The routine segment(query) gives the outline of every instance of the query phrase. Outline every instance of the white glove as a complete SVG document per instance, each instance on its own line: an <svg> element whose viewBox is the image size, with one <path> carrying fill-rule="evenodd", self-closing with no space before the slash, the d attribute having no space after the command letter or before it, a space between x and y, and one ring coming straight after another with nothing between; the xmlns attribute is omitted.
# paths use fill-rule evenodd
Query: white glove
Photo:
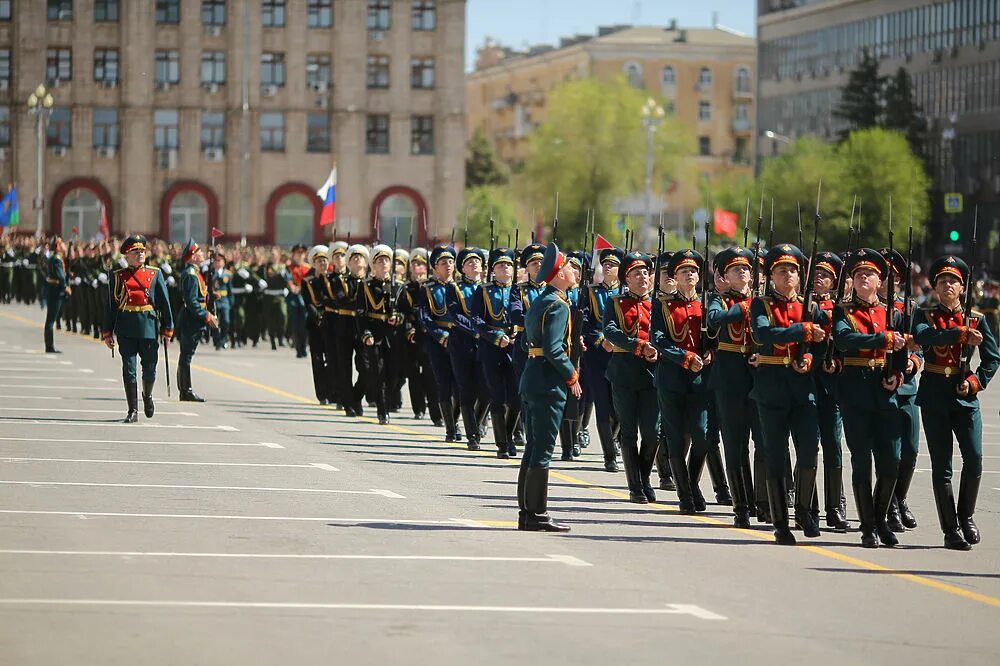
<svg viewBox="0 0 1000 666"><path fill-rule="evenodd" d="M287 296L289 294L289 290L286 288L284 288L283 291L283 296Z"/></svg>
<svg viewBox="0 0 1000 666"><path fill-rule="evenodd" d="M246 269L242 268L238 270L238 274L241 278L246 279L250 278L249 277L249 273Z"/></svg>
<svg viewBox="0 0 1000 666"><path fill-rule="evenodd" d="M97 279L93 279L91 283L92 287L96 289L98 286L98 281Z"/></svg>
<svg viewBox="0 0 1000 666"><path fill-rule="evenodd" d="M252 293L254 289L252 285L251 284L247 284L246 286L245 284L245 293Z"/></svg>
<svg viewBox="0 0 1000 666"><path fill-rule="evenodd" d="M78 286L82 283L82 279L79 277L75 277L73 280L73 284L76 286Z"/></svg>
<svg viewBox="0 0 1000 666"><path fill-rule="evenodd" d="M208 271L210 264L208 260L206 260L201 263L200 267L200 271L203 273Z"/></svg>
<svg viewBox="0 0 1000 666"><path fill-rule="evenodd" d="M266 281L262 279L258 279L258 288L262 289L262 290L266 289L267 285Z"/></svg>
<svg viewBox="0 0 1000 666"><path fill-rule="evenodd" d="M26 267L29 266L29 262L27 258L21 260L21 262L22 266Z"/></svg>
<svg viewBox="0 0 1000 666"><path fill-rule="evenodd" d="M102 283L106 284L108 281L108 277L107 273L101 272L99 274L97 279Z"/></svg>
<svg viewBox="0 0 1000 666"><path fill-rule="evenodd" d="M120 258L118 263L122 266L121 267L125 268L129 265L128 264L127 260L123 257L121 258Z"/></svg>
<svg viewBox="0 0 1000 666"><path fill-rule="evenodd" d="M168 263L164 263L160 268L164 274L168 275L168 276L172 274L172 268L170 264Z"/></svg>
<svg viewBox="0 0 1000 666"><path fill-rule="evenodd" d="M168 285L169 286L173 286L176 284L176 280L173 276L169 276L166 281Z"/></svg>

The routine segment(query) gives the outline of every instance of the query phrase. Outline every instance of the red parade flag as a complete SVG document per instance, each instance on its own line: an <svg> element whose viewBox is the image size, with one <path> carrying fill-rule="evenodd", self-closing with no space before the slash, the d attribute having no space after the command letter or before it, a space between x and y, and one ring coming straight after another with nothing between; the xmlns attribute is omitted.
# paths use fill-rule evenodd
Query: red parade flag
<svg viewBox="0 0 1000 666"><path fill-rule="evenodd" d="M214 227L211 230L211 238L214 239L222 237L224 234L222 231Z"/></svg>
<svg viewBox="0 0 1000 666"><path fill-rule="evenodd" d="M714 214L713 227L714 233L732 238L735 238L737 231L737 226L738 214L719 208L714 208Z"/></svg>

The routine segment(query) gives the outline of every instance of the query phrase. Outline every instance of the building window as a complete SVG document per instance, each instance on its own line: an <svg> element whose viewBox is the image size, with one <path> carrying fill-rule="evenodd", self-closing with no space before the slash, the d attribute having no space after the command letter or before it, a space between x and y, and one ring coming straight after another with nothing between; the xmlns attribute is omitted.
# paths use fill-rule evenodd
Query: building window
<svg viewBox="0 0 1000 666"><path fill-rule="evenodd" d="M0 80L7 84L8 89L9 88L11 79L11 49L0 49Z"/></svg>
<svg viewBox="0 0 1000 666"><path fill-rule="evenodd" d="M316 153L330 152L331 148L330 139L330 119L329 114L322 112L312 112L307 114L307 152Z"/></svg>
<svg viewBox="0 0 1000 666"><path fill-rule="evenodd" d="M46 77L50 84L59 81L72 81L72 63L71 48L47 48Z"/></svg>
<svg viewBox="0 0 1000 666"><path fill-rule="evenodd" d="M95 22L119 22L119 0L95 0L94 11Z"/></svg>
<svg viewBox="0 0 1000 666"><path fill-rule="evenodd" d="M94 81L101 83L105 82L112 83L117 83L119 76L119 53L117 49L96 49L94 59Z"/></svg>
<svg viewBox="0 0 1000 666"><path fill-rule="evenodd" d="M379 242L392 243L393 237L404 238L417 231L418 211L416 204L409 194L391 194L383 199L379 206L378 215Z"/></svg>
<svg viewBox="0 0 1000 666"><path fill-rule="evenodd" d="M411 61L411 87L414 89L433 89L435 85L435 62L433 58L413 58Z"/></svg>
<svg viewBox="0 0 1000 666"><path fill-rule="evenodd" d="M388 154L390 151L389 136L389 115L368 115L366 123L366 152L369 154Z"/></svg>
<svg viewBox="0 0 1000 666"><path fill-rule="evenodd" d="M713 79L712 70L707 67L702 67L699 73L698 84L699 89L705 90L711 88Z"/></svg>
<svg viewBox="0 0 1000 666"><path fill-rule="evenodd" d="M179 82L180 69L179 56L179 52L175 50L156 50L155 55L154 82L159 85L170 84L175 84Z"/></svg>
<svg viewBox="0 0 1000 666"><path fill-rule="evenodd" d="M411 154L418 155L430 155L434 154L434 116L412 116L411 121Z"/></svg>
<svg viewBox="0 0 1000 666"><path fill-rule="evenodd" d="M436 0L412 0L412 13L411 26L414 31L430 31L436 28Z"/></svg>
<svg viewBox="0 0 1000 666"><path fill-rule="evenodd" d="M711 156L711 144L710 137L706 136L699 136L699 155L704 156Z"/></svg>
<svg viewBox="0 0 1000 666"><path fill-rule="evenodd" d="M120 145L119 134L119 129L118 110L114 108L95 108L93 114L93 144L95 148L108 147L116 148Z"/></svg>
<svg viewBox="0 0 1000 666"><path fill-rule="evenodd" d="M308 12L307 25L311 28L328 28L332 26L332 0L308 0Z"/></svg>
<svg viewBox="0 0 1000 666"><path fill-rule="evenodd" d="M281 87L285 86L285 62L283 53L263 53L261 59L261 84Z"/></svg>
<svg viewBox="0 0 1000 666"><path fill-rule="evenodd" d="M202 53L201 62L201 82L204 84L224 84L226 81L226 53L222 51L208 51Z"/></svg>
<svg viewBox="0 0 1000 666"><path fill-rule="evenodd" d="M12 14L12 0L0 0L0 21L10 21Z"/></svg>
<svg viewBox="0 0 1000 666"><path fill-rule="evenodd" d="M390 80L390 65L389 56L381 55L367 56L367 88L384 89L389 88Z"/></svg>
<svg viewBox="0 0 1000 666"><path fill-rule="evenodd" d="M260 135L261 149L264 152L283 152L285 148L284 121L284 115L280 112L265 112L261 114Z"/></svg>
<svg viewBox="0 0 1000 666"><path fill-rule="evenodd" d="M315 196L297 192L289 192L281 197L275 206L274 213L274 243L279 246L287 247L297 244L310 245L313 241L314 220L317 216L314 202Z"/></svg>
<svg viewBox="0 0 1000 666"><path fill-rule="evenodd" d="M308 87L315 88L321 86L329 86L331 79L331 57L327 54L309 54L307 57L306 74L306 79Z"/></svg>
<svg viewBox="0 0 1000 666"><path fill-rule="evenodd" d="M47 128L47 145L50 147L70 147L72 143L71 120L71 110L66 107L54 107L50 116Z"/></svg>
<svg viewBox="0 0 1000 666"><path fill-rule="evenodd" d="M266 27L284 27L286 20L286 0L262 0L261 7L262 26Z"/></svg>
<svg viewBox="0 0 1000 666"><path fill-rule="evenodd" d="M662 85L665 87L672 87L676 85L676 74L674 68L668 65L663 68L662 73Z"/></svg>
<svg viewBox="0 0 1000 666"><path fill-rule="evenodd" d="M749 122L749 108L747 104L741 103L737 103L734 108L734 117L736 121Z"/></svg>
<svg viewBox="0 0 1000 666"><path fill-rule="evenodd" d="M49 21L71 21L73 17L73 5L72 0L47 0L47 17Z"/></svg>
<svg viewBox="0 0 1000 666"><path fill-rule="evenodd" d="M637 63L632 62L625 64L624 71L629 84L633 87L639 89L643 88L642 73L641 65Z"/></svg>
<svg viewBox="0 0 1000 666"><path fill-rule="evenodd" d="M698 108L698 117L699 121L706 121L711 120L711 103L706 101L700 101Z"/></svg>
<svg viewBox="0 0 1000 666"><path fill-rule="evenodd" d="M208 111L201 111L201 150L212 149L225 149L225 114L222 112Z"/></svg>
<svg viewBox="0 0 1000 666"><path fill-rule="evenodd" d="M368 0L367 7L368 12L367 17L368 29L380 31L389 29L391 25L391 0Z"/></svg>
<svg viewBox="0 0 1000 666"><path fill-rule="evenodd" d="M172 198L169 211L170 231L170 242L184 244L190 237L203 243L207 242L209 231L209 205L204 195L191 189L185 189Z"/></svg>
<svg viewBox="0 0 1000 666"><path fill-rule="evenodd" d="M225 0L202 0L202 23L206 26L224 26L226 23L226 4Z"/></svg>
<svg viewBox="0 0 1000 666"><path fill-rule="evenodd" d="M750 163L749 150L749 139L746 137L737 137L735 143L735 148L733 158L734 163L738 164L745 165Z"/></svg>
<svg viewBox="0 0 1000 666"><path fill-rule="evenodd" d="M736 70L735 79L735 84L736 92L741 93L750 93L750 74L748 69L744 67L741 67Z"/></svg>
<svg viewBox="0 0 1000 666"><path fill-rule="evenodd" d="M154 123L154 148L158 150L173 149L179 149L178 110L155 110L153 119Z"/></svg>
<svg viewBox="0 0 1000 666"><path fill-rule="evenodd" d="M156 0L156 24L179 24L180 20L180 0Z"/></svg>
<svg viewBox="0 0 1000 666"><path fill-rule="evenodd" d="M10 145L10 107L4 106L0 106L0 146L6 147Z"/></svg>

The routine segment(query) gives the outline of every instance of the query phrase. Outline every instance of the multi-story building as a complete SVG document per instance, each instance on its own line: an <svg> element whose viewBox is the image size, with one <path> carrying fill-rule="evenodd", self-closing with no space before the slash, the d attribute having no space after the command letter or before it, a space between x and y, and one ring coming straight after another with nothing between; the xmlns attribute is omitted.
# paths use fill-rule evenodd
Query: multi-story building
<svg viewBox="0 0 1000 666"><path fill-rule="evenodd" d="M596 77L604 80L624 75L632 85L664 99L666 109L695 130L698 154L693 159L693 175L711 177L728 172L750 173L753 131L756 46L753 38L719 26L706 29L677 27L676 22L667 27L610 26L600 28L596 36L584 35L563 39L558 47L535 47L525 52L514 52L492 42L479 49L475 71L467 75L468 132L483 130L502 159L513 164L527 156L529 134L545 119L548 94L556 85L575 78ZM672 192L657 195L657 210L665 204L668 217L684 217L701 204L696 176L675 184ZM637 131L643 131L637 117Z"/></svg>
<svg viewBox="0 0 1000 666"><path fill-rule="evenodd" d="M55 99L45 130L43 230L69 235L74 226L82 239L96 235L103 205L114 233L141 232L171 240L206 239L212 226L220 228L230 242L243 234L253 242L306 243L330 238L331 229L317 226L321 204L315 192L337 164L337 233L361 240L389 236L398 224L400 243L442 235L453 224L463 196L465 143L464 88L465 0L0 0L0 175L20 188L22 230L34 230L31 207L36 187L36 124L25 103L37 86L43 83Z"/></svg>
<svg viewBox="0 0 1000 666"><path fill-rule="evenodd" d="M944 214L944 192L963 193L967 212L975 203L980 205L980 222L995 230L1000 219L1000 4L995 0L758 0L759 86L757 158L780 152L789 140L808 133L834 139L845 124L833 114L841 99L841 90L866 49L880 61L880 74L892 75L902 66L912 75L916 103L921 106L928 122L927 163L934 183L932 224L928 236L935 246L946 243L948 234L942 233L957 220ZM763 136L769 130L774 138ZM963 237L955 230L953 238Z"/></svg>

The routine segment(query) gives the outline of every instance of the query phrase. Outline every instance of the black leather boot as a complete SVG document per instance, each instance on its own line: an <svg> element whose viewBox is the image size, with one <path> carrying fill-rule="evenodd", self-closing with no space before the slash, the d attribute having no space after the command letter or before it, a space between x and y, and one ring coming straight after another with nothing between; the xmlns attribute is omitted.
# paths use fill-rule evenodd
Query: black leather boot
<svg viewBox="0 0 1000 666"><path fill-rule="evenodd" d="M138 388L136 383L127 383L125 386L125 390L127 401L128 411L123 423L133 423L137 422L138 410Z"/></svg>
<svg viewBox="0 0 1000 666"><path fill-rule="evenodd" d="M776 480L768 478L766 484L770 507L770 511L773 524L775 543L779 545L796 545L796 540L789 527L789 522L787 502L788 491L785 485L786 481L783 476Z"/></svg>
<svg viewBox="0 0 1000 666"><path fill-rule="evenodd" d="M445 400L440 403L441 411L445 425L446 433L445 442L457 442L459 439L456 434L457 430L456 421L451 400Z"/></svg>
<svg viewBox="0 0 1000 666"><path fill-rule="evenodd" d="M144 409L144 414L147 419L154 417L154 411L153 390L155 381L143 381L142 397Z"/></svg>
<svg viewBox="0 0 1000 666"><path fill-rule="evenodd" d="M562 451L561 460L570 462L575 459L574 452L575 443L573 433L572 422L564 418L560 424L559 429L559 439Z"/></svg>
<svg viewBox="0 0 1000 666"><path fill-rule="evenodd" d="M52 330L45 328L44 333L45 353L60 354L58 353L62 353L54 347L54 334Z"/></svg>
<svg viewBox="0 0 1000 666"><path fill-rule="evenodd" d="M594 412L594 401L589 401L585 403L581 416L578 429L576 435L578 448L582 449L587 448L590 443L590 437L589 428Z"/></svg>
<svg viewBox="0 0 1000 666"><path fill-rule="evenodd" d="M841 500L843 489L842 467L824 467L824 507L826 514L826 523L827 527L838 533L847 533L848 523L841 510Z"/></svg>
<svg viewBox="0 0 1000 666"><path fill-rule="evenodd" d="M755 487L752 466L748 451L741 465L741 477L743 481L749 515L754 518L757 514L755 500Z"/></svg>
<svg viewBox="0 0 1000 666"><path fill-rule="evenodd" d="M861 483L853 482L853 487L860 524L862 546L866 548L878 548L879 542L875 532L875 512L871 488L868 483Z"/></svg>
<svg viewBox="0 0 1000 666"><path fill-rule="evenodd" d="M756 518L758 523L770 524L772 521L767 486L767 474L762 453L759 451L755 453L753 464L753 477L755 481L755 490L754 495L756 507Z"/></svg>
<svg viewBox="0 0 1000 666"><path fill-rule="evenodd" d="M707 464L714 491L716 498L716 504L723 506L733 506L733 499L730 487L727 481L726 472L721 452L718 445L710 446L707 458Z"/></svg>
<svg viewBox="0 0 1000 666"><path fill-rule="evenodd" d="M749 529L751 526L749 508L749 498L746 492L746 487L744 482L741 467L734 467L727 470L729 478L729 485L732 491L733 497L734 526L738 528Z"/></svg>
<svg viewBox="0 0 1000 666"><path fill-rule="evenodd" d="M815 538L821 535L813 510L813 500L815 496L816 488L815 480L818 468L797 466L795 476L795 523L797 528L802 528L804 537Z"/></svg>
<svg viewBox="0 0 1000 666"><path fill-rule="evenodd" d="M480 435L480 441L487 436L489 428L488 429L490 407L488 401L481 401L477 400L475 404L475 414L477 426L477 431Z"/></svg>
<svg viewBox="0 0 1000 666"><path fill-rule="evenodd" d="M907 530L901 521L901 519L897 497L893 496L890 501L887 513L886 522L890 530L895 533L903 533Z"/></svg>
<svg viewBox="0 0 1000 666"><path fill-rule="evenodd" d="M502 459L509 459L509 446L507 440L507 431L505 410L502 406L496 407L491 406L490 411L490 415L493 425L494 437L497 449L497 458Z"/></svg>
<svg viewBox="0 0 1000 666"><path fill-rule="evenodd" d="M700 480L707 458L707 452L697 453L692 451L689 457L688 473L691 495L696 511L701 512L707 510L707 504L700 488Z"/></svg>
<svg viewBox="0 0 1000 666"><path fill-rule="evenodd" d="M957 508L957 518L963 535L967 543L974 545L980 543L981 539L980 532L973 518L981 480L981 476L975 476L963 471L960 486Z"/></svg>
<svg viewBox="0 0 1000 666"><path fill-rule="evenodd" d="M947 549L966 551L971 550L971 546L966 540L959 528L953 489L951 482L934 482L933 488L939 520L944 536L944 544Z"/></svg>
<svg viewBox="0 0 1000 666"><path fill-rule="evenodd" d="M614 443L611 421L597 421L597 429L604 459L604 467L607 472L617 473L619 470L617 459L617 454Z"/></svg>
<svg viewBox="0 0 1000 666"><path fill-rule="evenodd" d="M185 402L204 402L204 399L194 392L191 384L190 373L190 366L186 365L178 365L178 376L179 400Z"/></svg>
<svg viewBox="0 0 1000 666"><path fill-rule="evenodd" d="M644 504L649 502L643 490L638 453L635 447L631 446L622 446L622 458L625 470L625 475L630 497L629 501L633 503Z"/></svg>
<svg viewBox="0 0 1000 666"><path fill-rule="evenodd" d="M551 520L547 511L548 477L550 471L546 468L530 468L526 471L524 498L526 513L523 530L528 531L559 532L568 532L571 528L559 524Z"/></svg>
<svg viewBox="0 0 1000 666"><path fill-rule="evenodd" d="M669 464L673 474L678 500L678 509L681 514L690 515L696 513L696 507L692 496L690 480L686 463L682 458L676 457L669 457Z"/></svg>
<svg viewBox="0 0 1000 666"><path fill-rule="evenodd" d="M900 517L900 521L905 528L909 529L913 529L917 527L918 523L908 504L907 498L909 489L915 470L915 465L905 464L901 463L897 480L895 491L895 496L897 501Z"/></svg>
<svg viewBox="0 0 1000 666"><path fill-rule="evenodd" d="M463 422L467 435L467 449L471 451L476 451L480 450L480 430L477 416L474 406L469 404L463 403L461 407L461 413Z"/></svg>
<svg viewBox="0 0 1000 666"><path fill-rule="evenodd" d="M507 407L505 410L505 428L506 438L508 445L508 455L512 458L518 456L518 450L516 440L517 429L519 421L520 411L518 407Z"/></svg>
<svg viewBox="0 0 1000 666"><path fill-rule="evenodd" d="M462 430L462 423L464 419L462 412L460 401L452 399L451 404L451 408L455 425L454 429L455 437L454 441L459 442L464 441L464 436Z"/></svg>
<svg viewBox="0 0 1000 666"><path fill-rule="evenodd" d="M873 500L874 504L876 532L883 546L893 547L899 544L898 539L890 528L887 522L888 509L894 496L895 476L886 478L878 478L875 483Z"/></svg>
<svg viewBox="0 0 1000 666"><path fill-rule="evenodd" d="M658 438L658 445L655 457L656 465L659 478L659 489L669 491L676 491L676 486L673 479L673 475L669 460L668 446L664 437Z"/></svg>
<svg viewBox="0 0 1000 666"><path fill-rule="evenodd" d="M517 487L517 495L519 511L518 514L518 530L524 530L527 513L525 505L525 485L527 468L523 462L519 468Z"/></svg>

